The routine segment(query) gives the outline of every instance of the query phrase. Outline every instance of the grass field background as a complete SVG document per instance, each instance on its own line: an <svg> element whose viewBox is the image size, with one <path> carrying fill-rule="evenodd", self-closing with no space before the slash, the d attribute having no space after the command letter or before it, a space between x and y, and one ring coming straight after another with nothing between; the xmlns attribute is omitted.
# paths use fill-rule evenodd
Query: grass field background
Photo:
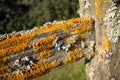
<svg viewBox="0 0 120 80"><path fill-rule="evenodd" d="M83 60L79 61L78 61L72 64L70 64L60 69L51 71L50 72L45 74L46 75L43 75L36 79L34 80L86 80L85 71L85 65Z"/></svg>

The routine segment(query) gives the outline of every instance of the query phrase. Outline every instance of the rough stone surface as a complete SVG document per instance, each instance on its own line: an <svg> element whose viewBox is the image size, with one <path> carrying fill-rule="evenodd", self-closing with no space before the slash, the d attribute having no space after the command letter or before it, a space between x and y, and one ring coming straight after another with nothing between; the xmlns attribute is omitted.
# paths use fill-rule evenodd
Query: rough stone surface
<svg viewBox="0 0 120 80"><path fill-rule="evenodd" d="M120 27L119 23L120 13L119 15L120 5L116 2L120 2L117 0L111 0L111 2L107 2L106 6L104 10L104 15L106 15L101 21L100 19L95 13L96 8L95 7L95 2L96 0L89 0L89 1L91 5L88 9L84 11L85 14L83 16L85 15L86 17L86 15L91 16L94 18L95 22L95 45L96 43L95 50L95 56L90 62L86 63L86 72L87 80L120 80L120 57L119 59L120 55L120 36L119 31L120 33L120 28L118 27ZM110 49L107 51L106 52L104 45L103 47L104 43L103 45L102 40L103 37L106 37L110 43ZM102 0L97 0L99 1L104 1ZM117 5L112 5L115 4Z"/></svg>

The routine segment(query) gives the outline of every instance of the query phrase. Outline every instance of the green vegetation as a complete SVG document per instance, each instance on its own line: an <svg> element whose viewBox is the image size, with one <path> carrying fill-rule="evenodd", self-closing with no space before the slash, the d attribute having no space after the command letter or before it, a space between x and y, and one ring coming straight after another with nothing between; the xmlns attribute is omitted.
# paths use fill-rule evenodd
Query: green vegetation
<svg viewBox="0 0 120 80"><path fill-rule="evenodd" d="M43 23L55 20L60 20L67 19L78 16L77 12L76 12L78 8L78 0L13 0L15 1L11 0L0 0L0 34L8 33L14 31L24 30L33 28L35 26L41 26Z"/></svg>
<svg viewBox="0 0 120 80"><path fill-rule="evenodd" d="M54 70L44 75L43 75L40 77L34 80L86 80L85 71L85 65L83 60L79 61L78 61L72 64L66 66L66 67L56 70Z"/></svg>

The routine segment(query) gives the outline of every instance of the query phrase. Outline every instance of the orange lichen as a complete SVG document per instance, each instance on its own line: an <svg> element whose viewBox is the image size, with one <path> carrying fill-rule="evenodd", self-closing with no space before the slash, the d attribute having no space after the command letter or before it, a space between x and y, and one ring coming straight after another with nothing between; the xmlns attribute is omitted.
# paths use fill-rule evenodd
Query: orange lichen
<svg viewBox="0 0 120 80"><path fill-rule="evenodd" d="M100 19L102 19L104 15L103 11L101 9L97 8L96 9L96 15L98 15Z"/></svg>
<svg viewBox="0 0 120 80"><path fill-rule="evenodd" d="M35 35L36 34L41 34L45 33L47 28L48 28L48 26L46 27L40 27L38 28L34 31L31 33Z"/></svg>
<svg viewBox="0 0 120 80"><path fill-rule="evenodd" d="M74 18L67 20L65 23L65 24L70 25L74 23L80 22L81 18Z"/></svg>
<svg viewBox="0 0 120 80"><path fill-rule="evenodd" d="M25 70L21 73L20 74L16 73L15 73L12 75L9 74L4 76L3 78L0 78L2 80L26 80L27 79L28 80L33 78L38 77L38 76L43 74L50 70L52 68L51 64L47 61L43 61L45 62L39 62L33 65L31 70L29 71L30 70Z"/></svg>
<svg viewBox="0 0 120 80"><path fill-rule="evenodd" d="M10 68L9 70L8 66L2 65L0 68L0 75L5 74L10 72Z"/></svg>
<svg viewBox="0 0 120 80"><path fill-rule="evenodd" d="M109 0L103 0L103 3L106 5L108 1Z"/></svg>
<svg viewBox="0 0 120 80"><path fill-rule="evenodd" d="M4 57L0 57L0 67L6 63L7 59L7 57L5 55Z"/></svg>
<svg viewBox="0 0 120 80"><path fill-rule="evenodd" d="M104 12L107 1L108 0L96 0L95 3L96 11L95 9L96 14L100 19L101 20L104 16Z"/></svg>
<svg viewBox="0 0 120 80"><path fill-rule="evenodd" d="M13 34L12 37L17 37L21 36L21 34Z"/></svg>
<svg viewBox="0 0 120 80"><path fill-rule="evenodd" d="M58 23L56 24L52 24L48 26L45 26L44 28L44 26L37 29L32 33L35 34L42 34L48 32L48 33L52 33L56 31L56 30L60 30L60 29L65 31L66 32L71 33L72 31L71 32L72 27L73 29L77 29L75 28L78 27L80 28L81 27L85 28L83 27L87 28L86 32L89 28L89 31L92 27L91 28L93 20L91 17L84 17L82 18L73 18L68 20L64 23L62 24ZM74 24L78 25L74 28L73 24L74 26ZM74 30L73 34L75 32ZM78 32L79 32L79 31L78 30Z"/></svg>
<svg viewBox="0 0 120 80"><path fill-rule="evenodd" d="M57 30L62 29L60 30L65 30L69 27L65 24L53 24L52 26L47 29L46 30L50 33L52 33Z"/></svg>
<svg viewBox="0 0 120 80"><path fill-rule="evenodd" d="M53 35L52 36L45 38L43 38L39 40L34 44L33 45L34 51L36 52L39 51L37 52L48 50L53 47L53 44L52 44L56 37L57 36Z"/></svg>
<svg viewBox="0 0 120 80"><path fill-rule="evenodd" d="M95 2L95 6L98 7L102 6L101 5L101 0L96 0Z"/></svg>
<svg viewBox="0 0 120 80"><path fill-rule="evenodd" d="M1 41L12 38L8 35L5 35L1 37Z"/></svg>
<svg viewBox="0 0 120 80"><path fill-rule="evenodd" d="M50 33L54 33L55 31L60 29L71 34L75 34L74 33L80 37L84 37L84 33L90 31L92 28L92 22L93 22L92 18L88 17L83 17L85 18L73 18L69 20L62 24L52 24L48 26L40 28L39 28L35 30L30 34L25 34L21 35L17 34L13 34L13 36L7 36L3 37L3 39L0 43L0 65L3 67L2 65L6 63L7 59L6 54L12 54L20 52L25 50L25 49L28 45L29 41L30 42L34 35L38 34L42 34L47 32ZM59 66L61 63L62 62L58 60L51 63L47 62L48 61L43 62L39 62L33 65L31 70L25 70L21 73L20 74L16 73L11 75L12 74L7 74L3 77L2 78L4 80L22 80L31 78L36 77L45 73L51 69L51 68L55 68ZM42 38L36 42L33 46L35 52L40 52L39 58L48 58L52 55L53 51L52 49L53 45L54 44L52 44L56 37L57 36L53 35L45 38ZM83 54L83 51L79 49L76 49L73 51L68 52L67 56L65 60L66 63L68 64L76 61L80 59ZM3 70L0 66L0 70L2 74L3 73L9 72L9 69L5 66L4 66ZM5 70L6 69L6 72ZM0 78L1 79L1 76ZM8 69L8 71L7 70Z"/></svg>
<svg viewBox="0 0 120 80"><path fill-rule="evenodd" d="M105 51L109 51L110 49L110 41L106 38L108 37L103 36L102 39L102 45L97 48L98 56L98 60L99 62L103 60L103 54L107 52Z"/></svg>
<svg viewBox="0 0 120 80"><path fill-rule="evenodd" d="M4 40L0 42L0 56L3 56L7 53L13 54L19 52L26 50L25 49L28 45L28 44L33 37L33 35L27 34L26 35L18 36L13 36L12 38Z"/></svg>
<svg viewBox="0 0 120 80"><path fill-rule="evenodd" d="M68 44L73 44L74 43L73 39L69 38L67 38L66 41Z"/></svg>
<svg viewBox="0 0 120 80"><path fill-rule="evenodd" d="M37 31L36 29L34 33L37 34L38 33L42 34L46 32L52 33L56 31L57 30L62 29L60 30L65 30L66 31L68 27L66 24L54 24L52 25L40 28L37 29Z"/></svg>
<svg viewBox="0 0 120 80"><path fill-rule="evenodd" d="M109 51L110 47L110 43L108 39L105 37L102 38L102 43L105 50L108 51Z"/></svg>
<svg viewBox="0 0 120 80"><path fill-rule="evenodd" d="M65 59L65 63L67 64L72 63L78 60L82 57L83 53L84 52L80 49L76 49L73 51L71 51L67 53L67 57Z"/></svg>
<svg viewBox="0 0 120 80"><path fill-rule="evenodd" d="M85 37L84 34L85 36L85 32L87 32L91 30L92 30L93 26L93 19L89 17L84 17L86 18L81 18L81 20L76 26L70 27L69 31L70 29L69 33L70 32L75 35L78 35L78 37Z"/></svg>
<svg viewBox="0 0 120 80"><path fill-rule="evenodd" d="M42 74L45 73L49 70L50 70L52 66L51 65L48 61L43 61L45 62L38 62L38 63L33 65L32 68L34 70L31 70L32 74L33 77L36 73Z"/></svg>
<svg viewBox="0 0 120 80"><path fill-rule="evenodd" d="M56 24L52 24L48 26L44 26L37 29L32 33L35 34L42 34L46 32L53 33L55 31L60 29L66 31L67 32L69 28L69 26L73 24L74 23L80 22L80 18L73 18L66 21L66 22L62 24L58 23Z"/></svg>
<svg viewBox="0 0 120 80"><path fill-rule="evenodd" d="M51 63L53 69L59 66L60 64L61 66L61 61L60 60L56 60Z"/></svg>
<svg viewBox="0 0 120 80"><path fill-rule="evenodd" d="M29 42L32 38L31 35L33 36L34 35L38 33L42 33L40 34L47 32L53 33L55 31L61 29L65 31L71 33L71 31L74 35L74 33L78 33L78 35L83 36L84 36L84 35L80 33L84 33L84 32L91 29L91 25L89 24L93 24L90 22L92 21L90 17L86 17L84 18L73 18L66 21L65 23L61 24L55 24L45 27L39 28L34 31L29 35L25 35L13 34L12 38L9 38L4 40L0 42L0 55L3 56L7 53L16 53L24 50L27 46ZM70 28L72 27L70 26L74 23L78 23L79 24L75 27ZM6 38L8 37L6 36L5 36Z"/></svg>
<svg viewBox="0 0 120 80"><path fill-rule="evenodd" d="M41 52L39 56L38 57L38 58L43 59L44 59L48 58L52 56L54 51L52 50L46 50L42 52Z"/></svg>

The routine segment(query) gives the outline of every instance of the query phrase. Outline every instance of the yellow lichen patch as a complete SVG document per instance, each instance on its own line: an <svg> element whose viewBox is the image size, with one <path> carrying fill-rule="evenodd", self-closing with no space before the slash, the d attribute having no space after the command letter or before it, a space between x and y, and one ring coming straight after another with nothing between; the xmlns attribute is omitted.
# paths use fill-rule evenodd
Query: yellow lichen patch
<svg viewBox="0 0 120 80"><path fill-rule="evenodd" d="M97 48L98 58L98 60L99 62L103 60L103 57L104 53L107 53L105 52L110 50L110 43L108 39L106 39L108 38L104 36L103 38L102 36L102 45Z"/></svg>
<svg viewBox="0 0 120 80"><path fill-rule="evenodd" d="M108 39L105 37L103 37L102 40L102 44L105 50L108 51L109 51L110 47L110 43Z"/></svg>
<svg viewBox="0 0 120 80"><path fill-rule="evenodd" d="M68 32L69 26L73 24L74 22L78 23L76 22L80 22L80 18L74 18L67 20L65 23L61 24L60 23L48 25L49 26L44 26L37 29L32 33L35 34L42 34L46 32L52 33L55 32L55 31L60 29L65 31Z"/></svg>
<svg viewBox="0 0 120 80"><path fill-rule="evenodd" d="M48 50L53 47L53 44L52 44L56 37L57 36L53 35L52 36L45 38L43 38L39 40L34 44L33 45L34 51L37 52L37 51L39 52L42 51L40 52L47 50Z"/></svg>
<svg viewBox="0 0 120 80"><path fill-rule="evenodd" d="M81 18L81 20L76 26L72 27L70 27L69 31L70 29L69 33L70 32L74 35L78 35L78 37L85 37L84 34L85 36L85 32L87 32L91 30L92 30L93 26L93 19L89 17L84 17L86 18Z"/></svg>
<svg viewBox="0 0 120 80"><path fill-rule="evenodd" d="M51 63L53 69L59 66L60 64L61 66L61 61L60 60L56 60Z"/></svg>
<svg viewBox="0 0 120 80"><path fill-rule="evenodd" d="M66 57L65 60L66 65L67 64L72 63L78 60L82 57L83 53L84 52L80 49L76 49L73 51L68 52Z"/></svg>
<svg viewBox="0 0 120 80"><path fill-rule="evenodd" d="M37 57L40 59L44 59L48 58L52 56L54 51L52 50L46 50L42 52L41 52L39 56Z"/></svg>
<svg viewBox="0 0 120 80"><path fill-rule="evenodd" d="M66 41L68 44L73 44L74 43L73 39L69 38L67 38Z"/></svg>
<svg viewBox="0 0 120 80"><path fill-rule="evenodd" d="M0 68L0 75L5 74L10 72L10 68L9 70L8 66L2 65Z"/></svg>
<svg viewBox="0 0 120 80"><path fill-rule="evenodd" d="M74 22L80 22L81 18L73 18L66 21L66 25L68 23L72 23L70 25Z"/></svg>
<svg viewBox="0 0 120 80"><path fill-rule="evenodd" d="M42 34L46 32L46 29L50 28L47 26L45 27L41 27L32 32L32 34L35 34L33 35L38 34Z"/></svg>
<svg viewBox="0 0 120 80"><path fill-rule="evenodd" d="M26 35L18 36L13 36L12 38L4 40L0 42L0 56L3 56L7 53L13 54L19 52L24 51L26 47L27 47L29 42L30 42L33 37L33 35L27 34Z"/></svg>
<svg viewBox="0 0 120 80"><path fill-rule="evenodd" d="M66 31L68 29L68 25L66 24L52 24L52 25L40 28L39 28L33 32L35 34L40 33L38 34L42 34L46 32L52 33L55 32L55 31L60 29Z"/></svg>
<svg viewBox="0 0 120 80"><path fill-rule="evenodd" d="M73 35L73 36L67 38L66 41L68 44L72 45L76 43L78 39L78 36L77 35Z"/></svg>
<svg viewBox="0 0 120 80"><path fill-rule="evenodd" d="M92 23L91 22L93 22L93 21L91 17L83 17L83 18L72 18L72 19L67 20L65 23L61 24L60 23L57 23L57 24L52 24L47 26L44 26L37 29L33 32L33 34L42 34L46 32L51 33L55 32L56 30L59 30L59 29L64 30L65 32L71 33L72 31L71 31L71 28L73 28L73 24L77 24L77 26L76 27L82 26L82 27L85 27L85 28L87 27L88 30L92 26ZM72 26L72 27L71 27ZM78 32L79 32L79 31Z"/></svg>
<svg viewBox="0 0 120 80"><path fill-rule="evenodd" d="M104 4L107 4L108 0L103 0Z"/></svg>
<svg viewBox="0 0 120 80"><path fill-rule="evenodd" d="M104 12L107 1L108 0L96 0L95 3L96 11L95 9L96 14L100 19L101 20L104 16Z"/></svg>
<svg viewBox="0 0 120 80"><path fill-rule="evenodd" d="M98 7L102 6L101 5L101 0L96 0L95 2L95 6Z"/></svg>
<svg viewBox="0 0 120 80"><path fill-rule="evenodd" d="M0 67L6 63L7 59L7 57L5 55L4 57L0 57Z"/></svg>
<svg viewBox="0 0 120 80"><path fill-rule="evenodd" d="M42 74L46 72L51 69L52 66L51 65L48 61L43 61L45 62L38 62L38 63L33 65L32 67L33 71L32 69L33 74L35 74L37 72L37 73ZM36 71L38 70L38 72Z"/></svg>
<svg viewBox="0 0 120 80"><path fill-rule="evenodd" d="M62 29L60 30L65 30L66 31L68 27L66 24L53 24L52 26L47 29L46 30L50 33L52 33L57 30Z"/></svg>
<svg viewBox="0 0 120 80"><path fill-rule="evenodd" d="M93 21L92 17L88 17L90 16L86 17L82 17L80 20L80 21L84 21L87 22L85 21L89 22L93 22Z"/></svg>
<svg viewBox="0 0 120 80"><path fill-rule="evenodd" d="M17 37L21 36L21 34L13 34L12 37Z"/></svg>
<svg viewBox="0 0 120 80"><path fill-rule="evenodd" d="M98 8L96 8L96 15L98 15L101 21L102 17L103 19L104 14L102 10Z"/></svg>
<svg viewBox="0 0 120 80"><path fill-rule="evenodd" d="M2 79L0 77L0 80L26 80L32 79L41 75L45 73L51 69L52 68L51 64L47 61L43 61L45 62L39 62L33 65L31 70L29 71L30 70L25 70L21 73L20 74L16 73L12 75L9 74L3 77Z"/></svg>

